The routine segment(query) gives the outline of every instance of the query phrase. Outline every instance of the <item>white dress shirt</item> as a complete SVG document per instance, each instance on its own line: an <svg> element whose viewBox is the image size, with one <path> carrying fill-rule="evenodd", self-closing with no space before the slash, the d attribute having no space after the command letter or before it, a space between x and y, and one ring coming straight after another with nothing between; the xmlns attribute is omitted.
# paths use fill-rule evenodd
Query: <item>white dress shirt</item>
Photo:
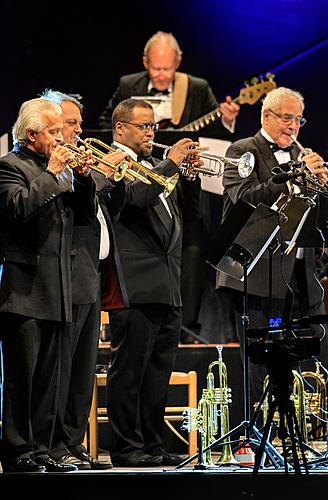
<svg viewBox="0 0 328 500"><path fill-rule="evenodd" d="M106 220L102 210L99 204L98 205L97 217L100 224L100 240L99 255L99 259L102 260L106 258L109 254L110 246L110 241L108 229Z"/></svg>

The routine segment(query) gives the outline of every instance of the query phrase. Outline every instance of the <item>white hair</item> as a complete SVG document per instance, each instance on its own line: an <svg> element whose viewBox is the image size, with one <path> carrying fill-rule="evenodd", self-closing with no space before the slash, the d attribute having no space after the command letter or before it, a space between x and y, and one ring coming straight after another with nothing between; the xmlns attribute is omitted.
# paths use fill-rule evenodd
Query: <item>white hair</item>
<svg viewBox="0 0 328 500"><path fill-rule="evenodd" d="M262 104L261 115L261 122L263 125L264 111L268 109L274 109L279 107L283 99L291 97L299 101L303 113L305 106L304 99L302 95L297 91L287 88L283 87L279 87L274 89L268 93L264 99Z"/></svg>
<svg viewBox="0 0 328 500"><path fill-rule="evenodd" d="M24 102L21 107L17 118L12 130L13 140L14 144L25 145L29 142L27 134L27 130L31 130L38 132L47 126L47 123L45 122L43 113L46 111L52 111L62 116L62 110L59 105L46 99L36 98Z"/></svg>

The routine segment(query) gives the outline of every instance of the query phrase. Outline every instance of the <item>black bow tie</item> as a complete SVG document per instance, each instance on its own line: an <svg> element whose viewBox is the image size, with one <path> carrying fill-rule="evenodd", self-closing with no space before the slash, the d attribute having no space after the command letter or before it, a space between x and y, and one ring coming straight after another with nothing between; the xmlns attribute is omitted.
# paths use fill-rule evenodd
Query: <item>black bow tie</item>
<svg viewBox="0 0 328 500"><path fill-rule="evenodd" d="M151 155L145 155L139 154L137 157L137 162L139 163L144 160L153 165L153 160Z"/></svg>
<svg viewBox="0 0 328 500"><path fill-rule="evenodd" d="M148 93L148 95L153 96L160 94L163 95L167 95L169 94L169 90L167 89L163 90L159 90L154 87L152 87Z"/></svg>
<svg viewBox="0 0 328 500"><path fill-rule="evenodd" d="M269 143L272 151L274 152L272 153L278 152L276 151L291 152L293 149L293 144L284 148L281 147L275 143Z"/></svg>

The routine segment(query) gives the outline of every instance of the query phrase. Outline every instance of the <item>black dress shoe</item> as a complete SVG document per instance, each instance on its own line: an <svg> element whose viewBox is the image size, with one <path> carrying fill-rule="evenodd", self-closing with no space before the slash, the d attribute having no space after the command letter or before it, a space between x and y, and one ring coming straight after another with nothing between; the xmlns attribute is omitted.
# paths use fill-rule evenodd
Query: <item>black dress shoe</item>
<svg viewBox="0 0 328 500"><path fill-rule="evenodd" d="M86 462L92 470L104 470L113 468L113 463L109 460L105 461L105 460L101 461L94 458L92 456L85 452L81 452L80 454L76 455L75 455L77 459L84 463Z"/></svg>
<svg viewBox="0 0 328 500"><path fill-rule="evenodd" d="M46 472L70 472L78 470L77 466L76 466L72 464L62 464L58 463L49 456L43 456L39 457L35 457L34 459L36 463L45 467Z"/></svg>
<svg viewBox="0 0 328 500"><path fill-rule="evenodd" d="M46 471L45 467L41 465L36 463L35 461L30 458L18 458L13 462L8 464L4 464L3 462L2 466L3 472L22 472L20 473L29 472L44 472Z"/></svg>
<svg viewBox="0 0 328 500"><path fill-rule="evenodd" d="M70 453L62 456L56 459L56 463L59 464L66 464L73 465L79 470L91 470L91 467L89 462L85 460L81 460Z"/></svg>
<svg viewBox="0 0 328 500"><path fill-rule="evenodd" d="M134 467L145 467L158 466L162 464L162 456L152 456L143 452L140 450L136 450L129 453L122 454L118 454L112 457L113 465L115 466Z"/></svg>
<svg viewBox="0 0 328 500"><path fill-rule="evenodd" d="M174 466L178 465L189 458L189 455L182 455L165 452L163 452L162 457L162 465L169 466Z"/></svg>

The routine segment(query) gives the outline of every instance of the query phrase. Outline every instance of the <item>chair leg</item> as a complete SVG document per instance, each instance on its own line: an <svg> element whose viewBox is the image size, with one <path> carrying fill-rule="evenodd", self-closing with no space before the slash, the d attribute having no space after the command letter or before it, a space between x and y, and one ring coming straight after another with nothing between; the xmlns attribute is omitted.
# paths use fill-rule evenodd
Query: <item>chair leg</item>
<svg viewBox="0 0 328 500"><path fill-rule="evenodd" d="M97 459L98 457L98 424L97 420L98 408L98 392L97 379L97 375L95 375L92 402L90 411L89 424L89 444L90 452L91 456Z"/></svg>

